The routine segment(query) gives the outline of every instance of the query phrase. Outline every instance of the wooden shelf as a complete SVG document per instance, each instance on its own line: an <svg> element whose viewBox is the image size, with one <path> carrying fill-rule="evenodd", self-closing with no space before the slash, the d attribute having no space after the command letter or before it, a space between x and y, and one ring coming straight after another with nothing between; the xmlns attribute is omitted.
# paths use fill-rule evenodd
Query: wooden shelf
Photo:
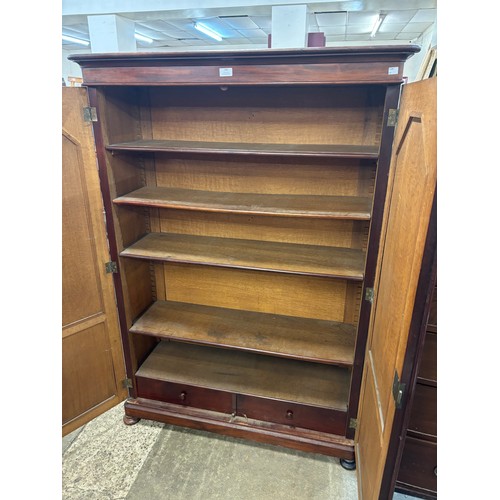
<svg viewBox="0 0 500 500"><path fill-rule="evenodd" d="M284 357L337 365L349 366L353 365L356 329L353 325L336 322L213 307L179 302L157 301L131 327L130 332L174 340L256 352Z"/></svg>
<svg viewBox="0 0 500 500"><path fill-rule="evenodd" d="M136 152L148 153L152 152L175 153L226 154L247 155L288 156L322 157L329 158L354 158L374 160L378 160L378 146L314 144L277 144L257 143L215 142L168 140L137 140L108 145L106 148L111 151Z"/></svg>
<svg viewBox="0 0 500 500"><path fill-rule="evenodd" d="M307 404L316 406L346 410L350 378L348 369L329 365L303 362L245 352L181 343L161 341L138 370L135 376L241 394Z"/></svg>
<svg viewBox="0 0 500 500"><path fill-rule="evenodd" d="M201 211L282 216L361 220L369 220L372 200L368 197L311 195L285 195L217 192L159 187L143 187L128 194L115 199L113 203L121 205L131 205Z"/></svg>
<svg viewBox="0 0 500 500"><path fill-rule="evenodd" d="M362 281L365 255L362 250L311 245L252 240L163 233L151 233L121 252L120 256L164 261L268 271L275 272L321 276Z"/></svg>

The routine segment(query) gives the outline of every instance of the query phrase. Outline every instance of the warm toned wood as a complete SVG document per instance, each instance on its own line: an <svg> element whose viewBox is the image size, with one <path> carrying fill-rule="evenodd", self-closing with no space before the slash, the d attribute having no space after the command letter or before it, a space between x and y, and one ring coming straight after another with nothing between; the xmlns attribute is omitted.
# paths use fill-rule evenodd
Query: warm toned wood
<svg viewBox="0 0 500 500"><path fill-rule="evenodd" d="M167 155L155 155L156 177L154 183L147 185L157 185L163 187L204 191L243 193L348 196L372 197L375 177L376 163L372 161L364 161L352 159L335 159L259 158L209 157L171 157Z"/></svg>
<svg viewBox="0 0 500 500"><path fill-rule="evenodd" d="M359 220L370 220L371 202L370 198L339 196L272 195L241 193L225 193L180 189L144 187L114 200L115 204L143 206L221 212L298 217L350 219Z"/></svg>
<svg viewBox="0 0 500 500"><path fill-rule="evenodd" d="M408 435L418 438L436 442L437 432L437 388L417 383L415 389L410 420L408 427Z"/></svg>
<svg viewBox="0 0 500 500"><path fill-rule="evenodd" d="M63 267L62 278L62 338L62 410L63 436L125 399L126 393L121 383L125 375L112 278L104 272L104 265L109 259L104 222L102 215L103 209L95 157L91 125L83 121L83 107L88 106L88 98L84 88L62 88L63 119L62 126L62 216Z"/></svg>
<svg viewBox="0 0 500 500"><path fill-rule="evenodd" d="M354 458L353 441L328 433L321 433L316 431L283 425L204 410L139 398L137 399L129 399L125 404L126 415L155 420L162 422L214 432L234 437L244 438L263 443L278 445L307 452L317 453L350 459Z"/></svg>
<svg viewBox="0 0 500 500"><path fill-rule="evenodd" d="M241 310L245 310L298 317L344 322L349 322L345 317L345 302L351 298L347 296L347 281L309 276L275 273L264 273L257 271L166 263L164 267L168 300Z"/></svg>
<svg viewBox="0 0 500 500"><path fill-rule="evenodd" d="M210 142L179 140L138 140L129 142L111 144L105 148L111 151L156 152L217 154L260 155L273 156L308 156L330 158L339 158L378 159L378 150L376 146L350 145L294 144L235 143L221 142Z"/></svg>
<svg viewBox="0 0 500 500"><path fill-rule="evenodd" d="M395 137L381 241L381 249L374 286L375 297L370 324L358 419L362 422L356 433L357 459L361 472L358 476L361 498L366 499L378 499L381 486L396 408L392 393L395 372L401 374L406 351L415 300L436 186L436 81L432 79L404 86L401 109Z"/></svg>
<svg viewBox="0 0 500 500"><path fill-rule="evenodd" d="M344 219L319 219L265 216L223 213L202 212L172 209L159 209L159 226L161 231L180 234L187 234L225 238L236 238L331 247L354 248L366 251L367 237L369 229L369 221L355 221Z"/></svg>
<svg viewBox="0 0 500 500"><path fill-rule="evenodd" d="M349 375L346 369L329 365L309 363L244 352L233 352L228 350L188 344L161 341L139 369L136 376L242 394L251 395L341 410L345 410Z"/></svg>
<svg viewBox="0 0 500 500"><path fill-rule="evenodd" d="M349 324L244 311L210 307L178 302L156 302L135 323L129 331L169 339L258 352L293 358L348 366L352 363L355 337L355 328Z"/></svg>
<svg viewBox="0 0 500 500"><path fill-rule="evenodd" d="M127 257L214 266L264 270L267 271L363 280L364 253L359 250L344 248L334 248L305 245L226 238L219 238L163 233L151 233L121 252L122 257Z"/></svg>

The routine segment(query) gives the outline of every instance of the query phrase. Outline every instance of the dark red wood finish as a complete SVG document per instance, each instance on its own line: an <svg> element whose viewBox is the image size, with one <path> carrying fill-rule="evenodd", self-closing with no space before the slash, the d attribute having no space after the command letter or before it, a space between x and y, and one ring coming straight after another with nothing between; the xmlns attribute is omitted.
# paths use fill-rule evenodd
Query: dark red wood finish
<svg viewBox="0 0 500 500"><path fill-rule="evenodd" d="M437 393L436 388L422 384L417 384L415 390L411 415L407 432L409 436L413 436L418 438L436 442L437 434Z"/></svg>
<svg viewBox="0 0 500 500"><path fill-rule="evenodd" d="M187 407L154 401L142 399L129 399L125 404L125 411L127 416L149 419L171 424L213 432L239 438L243 438L263 443L287 447L305 452L318 453L343 458L350 460L354 459L354 441L327 433L321 433L316 431L272 423Z"/></svg>
<svg viewBox="0 0 500 500"><path fill-rule="evenodd" d="M234 412L234 398L231 393L222 391L169 382L137 376L136 379L138 397L148 399L161 401L174 404L199 408L230 414Z"/></svg>
<svg viewBox="0 0 500 500"><path fill-rule="evenodd" d="M342 435L345 427L346 417L346 412L324 408L314 407L300 404L274 400L244 395L237 395L237 415L255 419L268 421L293 427L300 427L338 435Z"/></svg>
<svg viewBox="0 0 500 500"><path fill-rule="evenodd" d="M398 109L401 86L388 86L387 88L384 106L384 120L379 157L369 238L365 269L364 282L358 326L358 334L356 344L349 399L347 424L352 419L356 419L359 405L359 399L366 346L371 310L371 303L364 299L367 287L373 288L375 279L376 268L380 243L380 233L382 225L384 207L386 195L393 139L396 127L388 125L389 109ZM348 426L345 431L346 438L354 439L355 429Z"/></svg>
<svg viewBox="0 0 500 500"><path fill-rule="evenodd" d="M117 307L125 364L127 378L133 381L135 373L132 366L131 353L128 328L124 306L124 298L122 284L120 276L119 257L116 241L116 234L112 214L113 204L110 195L109 183L106 158L106 150L103 140L99 110L97 92L96 88L88 87L89 105L96 108L97 117L97 121L92 122L98 168L105 215L105 221L108 238L110 257L117 265L117 273L113 273L113 280L117 302ZM129 396L135 398L137 395L134 386L128 388Z"/></svg>
<svg viewBox="0 0 500 500"><path fill-rule="evenodd" d="M436 498L437 484L437 444L410 437L406 437L404 451L399 471L398 482L398 490L413 495L417 494L426 498Z"/></svg>
<svg viewBox="0 0 500 500"><path fill-rule="evenodd" d="M308 48L299 50L275 49L252 51L173 53L90 54L69 56L69 59L78 63L82 68L84 83L91 86L102 85L226 85L315 84L338 83L401 83L403 79L402 69L405 60L421 49L415 45L358 48L348 47L325 48ZM219 69L230 70L220 73ZM230 73L232 76L220 76Z"/></svg>

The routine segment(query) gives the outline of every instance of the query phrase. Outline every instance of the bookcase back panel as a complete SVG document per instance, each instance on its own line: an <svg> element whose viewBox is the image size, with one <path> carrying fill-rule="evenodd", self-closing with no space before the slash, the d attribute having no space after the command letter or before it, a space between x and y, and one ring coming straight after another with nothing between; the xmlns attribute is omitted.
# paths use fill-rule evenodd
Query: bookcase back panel
<svg viewBox="0 0 500 500"><path fill-rule="evenodd" d="M293 87L275 87L259 88L231 87L225 91L218 87L199 87L193 93L193 88L178 87L165 89L155 88L150 90L152 134L155 139L214 141L263 143L332 144L378 145L381 127L383 106L383 94L377 86L370 91L367 87L346 88L342 87L318 87L313 90Z"/></svg>
<svg viewBox="0 0 500 500"><path fill-rule="evenodd" d="M257 271L166 263L164 267L166 300L185 302L196 304L308 318L313 318L343 322L348 288L346 280L342 280Z"/></svg>
<svg viewBox="0 0 500 500"><path fill-rule="evenodd" d="M366 250L369 227L369 221L336 220L328 219L312 219L234 214L216 214L208 212L198 212L168 209L160 209L159 213L160 231L172 233L267 241L361 249Z"/></svg>
<svg viewBox="0 0 500 500"><path fill-rule="evenodd" d="M368 196L374 192L375 164L360 164L360 160L332 160L317 164L294 164L275 159L265 162L214 160L202 160L169 158L159 155L156 159L156 180L158 186L209 191L276 194L301 194L351 196Z"/></svg>

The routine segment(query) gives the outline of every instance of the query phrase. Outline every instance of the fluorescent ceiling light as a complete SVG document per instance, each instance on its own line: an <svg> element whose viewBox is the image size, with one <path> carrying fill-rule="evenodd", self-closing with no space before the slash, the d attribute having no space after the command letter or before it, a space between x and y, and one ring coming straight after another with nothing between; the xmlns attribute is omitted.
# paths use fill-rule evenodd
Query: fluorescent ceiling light
<svg viewBox="0 0 500 500"><path fill-rule="evenodd" d="M134 35L137 40L147 43L152 43L153 41L153 39L149 37L143 35L136 32Z"/></svg>
<svg viewBox="0 0 500 500"><path fill-rule="evenodd" d="M222 41L222 36L218 33L210 28L209 28L203 24L199 23L195 23L194 26L197 30L214 39L218 41Z"/></svg>
<svg viewBox="0 0 500 500"><path fill-rule="evenodd" d="M386 16L385 14L380 14L382 15L379 15L372 29L372 31L370 35L370 37L374 37L379 29L382 23Z"/></svg>
<svg viewBox="0 0 500 500"><path fill-rule="evenodd" d="M63 34L62 37L63 40L74 43L80 44L86 46L87 46L91 43L88 41L84 40Z"/></svg>

